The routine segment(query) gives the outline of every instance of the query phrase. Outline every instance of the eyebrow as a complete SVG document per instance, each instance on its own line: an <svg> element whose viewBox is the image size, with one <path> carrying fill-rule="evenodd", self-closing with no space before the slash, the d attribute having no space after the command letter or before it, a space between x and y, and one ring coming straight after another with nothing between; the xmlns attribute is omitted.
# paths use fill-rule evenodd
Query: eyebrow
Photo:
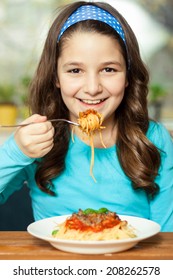
<svg viewBox="0 0 173 280"><path fill-rule="evenodd" d="M68 62L63 65L63 67L74 66L80 66L84 64L81 62L76 62L70 61L72 62ZM101 64L101 65L106 66L106 65L110 65L114 64L115 65L122 66L122 64L118 61L106 61L102 63Z"/></svg>
<svg viewBox="0 0 173 280"><path fill-rule="evenodd" d="M104 62L101 64L106 66L107 65L111 65L112 64L121 66L122 64L118 61L108 61Z"/></svg>
<svg viewBox="0 0 173 280"><path fill-rule="evenodd" d="M68 62L64 64L63 63L63 67L72 66L76 66L83 65L83 63L79 62Z"/></svg>

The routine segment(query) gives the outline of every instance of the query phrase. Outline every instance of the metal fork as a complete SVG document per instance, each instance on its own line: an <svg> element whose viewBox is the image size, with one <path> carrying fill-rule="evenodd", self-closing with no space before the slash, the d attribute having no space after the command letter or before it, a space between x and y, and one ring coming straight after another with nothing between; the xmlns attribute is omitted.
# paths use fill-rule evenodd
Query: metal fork
<svg viewBox="0 0 173 280"><path fill-rule="evenodd" d="M27 126L32 124L36 124L38 122L32 122L24 124L9 125L1 125L0 123L0 127L3 128L22 127ZM48 120L46 121L55 122L60 122L58 121L66 122L73 125L79 126L79 124L75 122L65 119L50 119L52 120Z"/></svg>

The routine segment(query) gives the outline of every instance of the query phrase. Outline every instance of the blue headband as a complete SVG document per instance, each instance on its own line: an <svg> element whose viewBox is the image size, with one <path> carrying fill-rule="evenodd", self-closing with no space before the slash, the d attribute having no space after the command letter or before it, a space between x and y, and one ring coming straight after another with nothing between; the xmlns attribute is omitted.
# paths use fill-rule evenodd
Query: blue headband
<svg viewBox="0 0 173 280"><path fill-rule="evenodd" d="M58 41L59 41L64 32L71 26L76 23L82 21L89 20L89 19L93 20L97 20L103 22L107 24L115 30L120 36L124 42L126 44L124 31L119 21L113 16L110 13L103 9L93 5L83 5L85 6L81 6L71 14L67 20L63 25L61 29L58 37Z"/></svg>

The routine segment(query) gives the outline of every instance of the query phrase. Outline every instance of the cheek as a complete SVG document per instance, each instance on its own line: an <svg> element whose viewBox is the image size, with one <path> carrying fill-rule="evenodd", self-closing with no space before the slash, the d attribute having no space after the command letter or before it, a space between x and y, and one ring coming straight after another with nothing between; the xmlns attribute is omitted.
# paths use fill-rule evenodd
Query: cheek
<svg viewBox="0 0 173 280"><path fill-rule="evenodd" d="M61 80L56 84L57 86L60 90L62 95L66 96L67 97L71 97L75 96L75 95L79 90L80 87L78 82L73 80L73 81L69 79L68 80L66 79L61 78Z"/></svg>
<svg viewBox="0 0 173 280"><path fill-rule="evenodd" d="M57 88L59 88L61 92L62 95L69 95L69 88L71 87L69 87L67 82L61 77L59 78L58 79L56 83Z"/></svg>
<svg viewBox="0 0 173 280"><path fill-rule="evenodd" d="M107 84L107 88L113 97L114 96L124 95L125 87L126 89L127 84L125 80L126 79L118 79L112 83Z"/></svg>
<svg viewBox="0 0 173 280"><path fill-rule="evenodd" d="M68 98L69 97L73 97L75 95L75 91L73 89L70 85L68 87L67 85L60 88L60 90L62 95Z"/></svg>

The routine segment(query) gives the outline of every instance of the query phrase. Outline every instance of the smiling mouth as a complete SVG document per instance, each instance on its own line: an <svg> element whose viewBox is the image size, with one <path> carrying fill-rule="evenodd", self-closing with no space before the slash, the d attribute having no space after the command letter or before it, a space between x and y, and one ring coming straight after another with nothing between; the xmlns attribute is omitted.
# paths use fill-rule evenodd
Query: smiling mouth
<svg viewBox="0 0 173 280"><path fill-rule="evenodd" d="M93 105L95 105L101 103L107 99L100 99L94 100L84 99L80 99L80 101L86 104Z"/></svg>

